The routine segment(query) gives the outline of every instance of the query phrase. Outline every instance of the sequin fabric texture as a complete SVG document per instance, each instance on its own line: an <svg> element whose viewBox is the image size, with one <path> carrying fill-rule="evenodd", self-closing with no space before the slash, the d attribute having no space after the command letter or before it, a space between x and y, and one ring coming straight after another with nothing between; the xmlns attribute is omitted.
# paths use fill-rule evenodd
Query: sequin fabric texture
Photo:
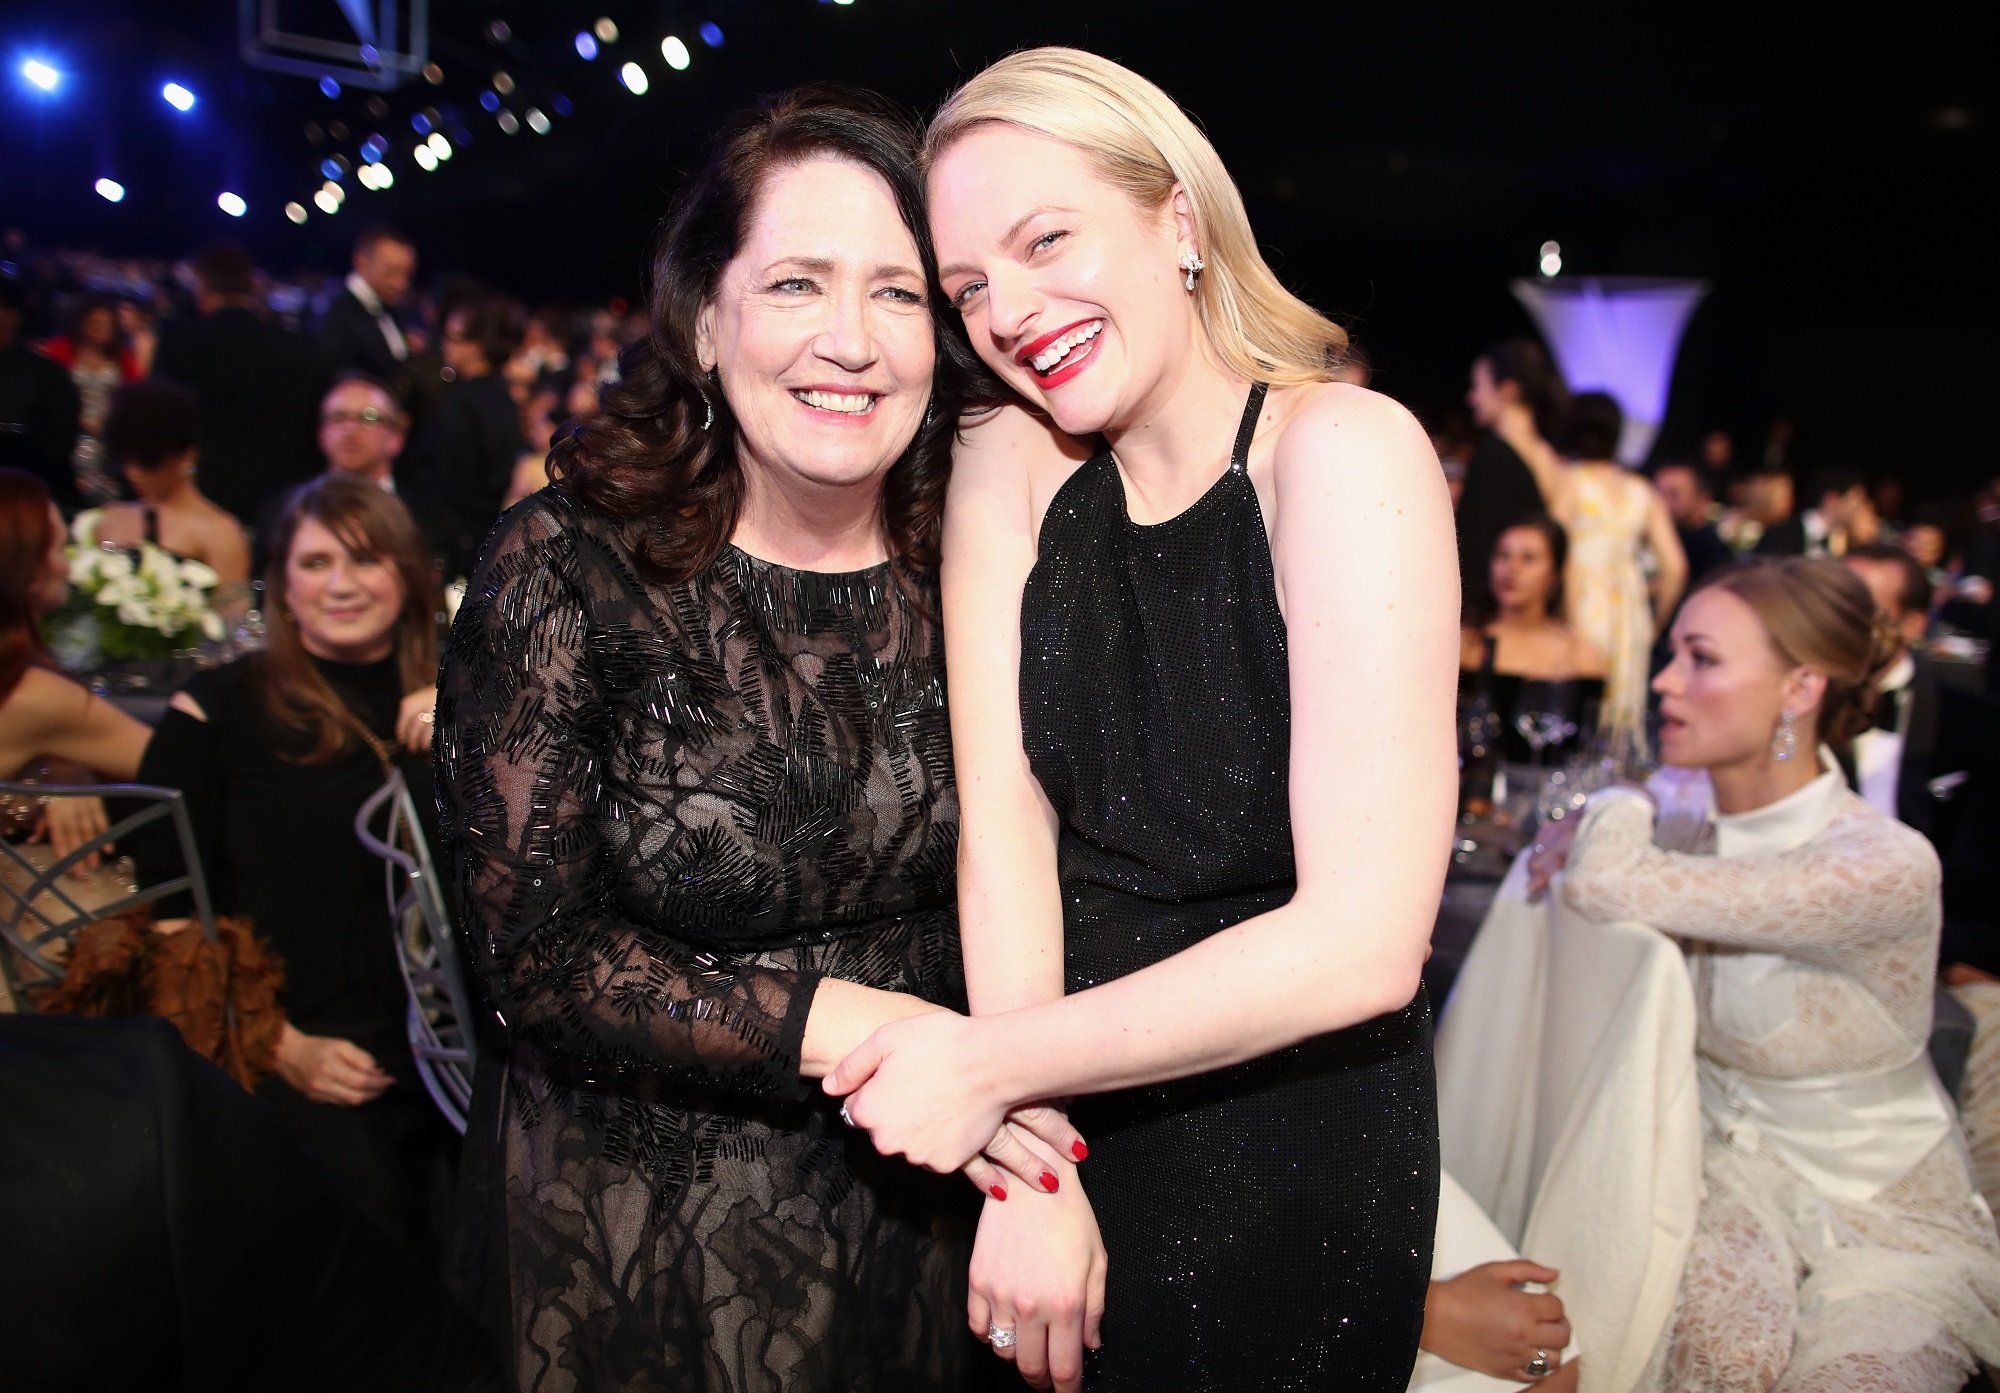
<svg viewBox="0 0 2000 1393"><path fill-rule="evenodd" d="M550 489L511 512L488 544L446 648L437 712L440 825L477 973L510 1030L510 1058L493 1117L476 1120L467 1144L483 1151L499 1213L486 1216L505 1244L517 1385L532 1390L955 1390L972 1347L962 1331L970 1187L879 1158L797 1071L806 1015L823 976L963 1005L952 898L958 817L950 760L934 577L906 587L888 565L838 576L788 570L728 548L709 570L682 585L643 584L617 526Z"/></svg>
<svg viewBox="0 0 2000 1393"><path fill-rule="evenodd" d="M1026 752L1058 815L1068 990L1076 991L1141 968L1288 899L1295 885L1288 798L1289 688L1285 632L1264 525L1244 461L1263 393L1249 401L1229 471L1192 507L1158 526L1131 523L1116 463L1106 451L1079 468L1051 502L1023 598L1021 695ZM1092 1390L1404 1390L1413 1366L1427 1285L1439 1181L1429 1011L1421 995L1406 1009L1223 1072L1079 1102L1074 1117L1093 1148L1083 1174L1110 1255L1104 1345L1088 1366Z"/></svg>

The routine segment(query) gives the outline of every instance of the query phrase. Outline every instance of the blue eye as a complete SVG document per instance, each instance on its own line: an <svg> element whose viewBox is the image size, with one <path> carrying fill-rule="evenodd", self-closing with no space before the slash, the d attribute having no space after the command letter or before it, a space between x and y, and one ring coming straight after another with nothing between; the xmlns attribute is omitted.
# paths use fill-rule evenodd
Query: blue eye
<svg viewBox="0 0 2000 1393"><path fill-rule="evenodd" d="M808 292L816 288L810 279L803 277L787 277L774 282L769 289L776 291Z"/></svg>
<svg viewBox="0 0 2000 1393"><path fill-rule="evenodd" d="M951 299L951 303L954 307L962 310L969 301L980 291L984 289L986 282L973 281L962 287Z"/></svg>
<svg viewBox="0 0 2000 1393"><path fill-rule="evenodd" d="M1058 241L1068 235L1066 231L1058 230L1044 234L1035 239L1031 246L1031 252L1045 250L1051 247Z"/></svg>

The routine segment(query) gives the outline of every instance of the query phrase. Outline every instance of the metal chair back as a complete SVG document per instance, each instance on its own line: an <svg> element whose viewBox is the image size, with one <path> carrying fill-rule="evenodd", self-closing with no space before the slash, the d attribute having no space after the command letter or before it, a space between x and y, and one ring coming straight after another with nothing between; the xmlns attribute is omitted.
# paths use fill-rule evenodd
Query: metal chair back
<svg viewBox="0 0 2000 1393"><path fill-rule="evenodd" d="M473 1012L449 916L411 794L400 772L393 772L387 782L362 805L355 818L355 832L364 847L384 861L385 883L398 960L408 992L407 1037L420 1076L432 1100L454 1128L463 1134L472 1094Z"/></svg>
<svg viewBox="0 0 2000 1393"><path fill-rule="evenodd" d="M43 799L98 797L136 806L88 841L43 866L20 845L0 838L0 938L19 961L43 980L60 979L69 945L83 926L184 891L192 898L194 923L210 942L218 941L214 916L183 796L178 789L141 785L50 785L0 781L0 797ZM180 850L181 872L109 899L83 897L68 872L91 855L111 855L116 844L159 822L171 823ZM17 987L8 954L0 954L0 970Z"/></svg>

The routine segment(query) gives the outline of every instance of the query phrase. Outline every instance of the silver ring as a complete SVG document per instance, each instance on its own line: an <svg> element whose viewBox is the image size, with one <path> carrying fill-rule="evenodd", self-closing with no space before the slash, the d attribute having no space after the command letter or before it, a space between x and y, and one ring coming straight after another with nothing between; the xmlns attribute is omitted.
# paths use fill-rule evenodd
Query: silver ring
<svg viewBox="0 0 2000 1393"><path fill-rule="evenodd" d="M839 1110L839 1115L842 1122L851 1127L856 1125L847 1105L844 1101Z"/></svg>
<svg viewBox="0 0 2000 1393"><path fill-rule="evenodd" d="M988 1343L996 1350L1012 1348L1017 1342L1017 1335L1015 1329L994 1324L989 1326Z"/></svg>
<svg viewBox="0 0 2000 1393"><path fill-rule="evenodd" d="M434 724L434 711L424 711L419 714L417 719L426 724Z"/></svg>
<svg viewBox="0 0 2000 1393"><path fill-rule="evenodd" d="M1528 1379L1541 1379L1553 1373L1553 1367L1550 1363L1548 1353L1545 1349L1536 1348L1534 1359L1522 1367L1521 1374Z"/></svg>

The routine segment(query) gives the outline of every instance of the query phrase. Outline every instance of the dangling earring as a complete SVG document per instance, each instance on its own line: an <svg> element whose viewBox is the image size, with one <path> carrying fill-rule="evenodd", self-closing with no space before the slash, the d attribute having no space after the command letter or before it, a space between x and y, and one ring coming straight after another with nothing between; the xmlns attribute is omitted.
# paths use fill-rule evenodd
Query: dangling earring
<svg viewBox="0 0 2000 1393"><path fill-rule="evenodd" d="M1190 250L1182 253L1177 265L1186 273L1184 284L1186 290L1192 294L1196 288L1196 276L1205 269L1205 261L1195 252Z"/></svg>
<svg viewBox="0 0 2000 1393"><path fill-rule="evenodd" d="M698 388L698 392L704 404L705 412L705 418L700 428L704 432L710 431L714 421L713 406L704 389Z"/></svg>
<svg viewBox="0 0 2000 1393"><path fill-rule="evenodd" d="M1786 762L1794 758L1797 752L1797 740L1794 725L1794 718L1788 711L1780 714L1778 727L1772 742L1773 757L1780 762Z"/></svg>

